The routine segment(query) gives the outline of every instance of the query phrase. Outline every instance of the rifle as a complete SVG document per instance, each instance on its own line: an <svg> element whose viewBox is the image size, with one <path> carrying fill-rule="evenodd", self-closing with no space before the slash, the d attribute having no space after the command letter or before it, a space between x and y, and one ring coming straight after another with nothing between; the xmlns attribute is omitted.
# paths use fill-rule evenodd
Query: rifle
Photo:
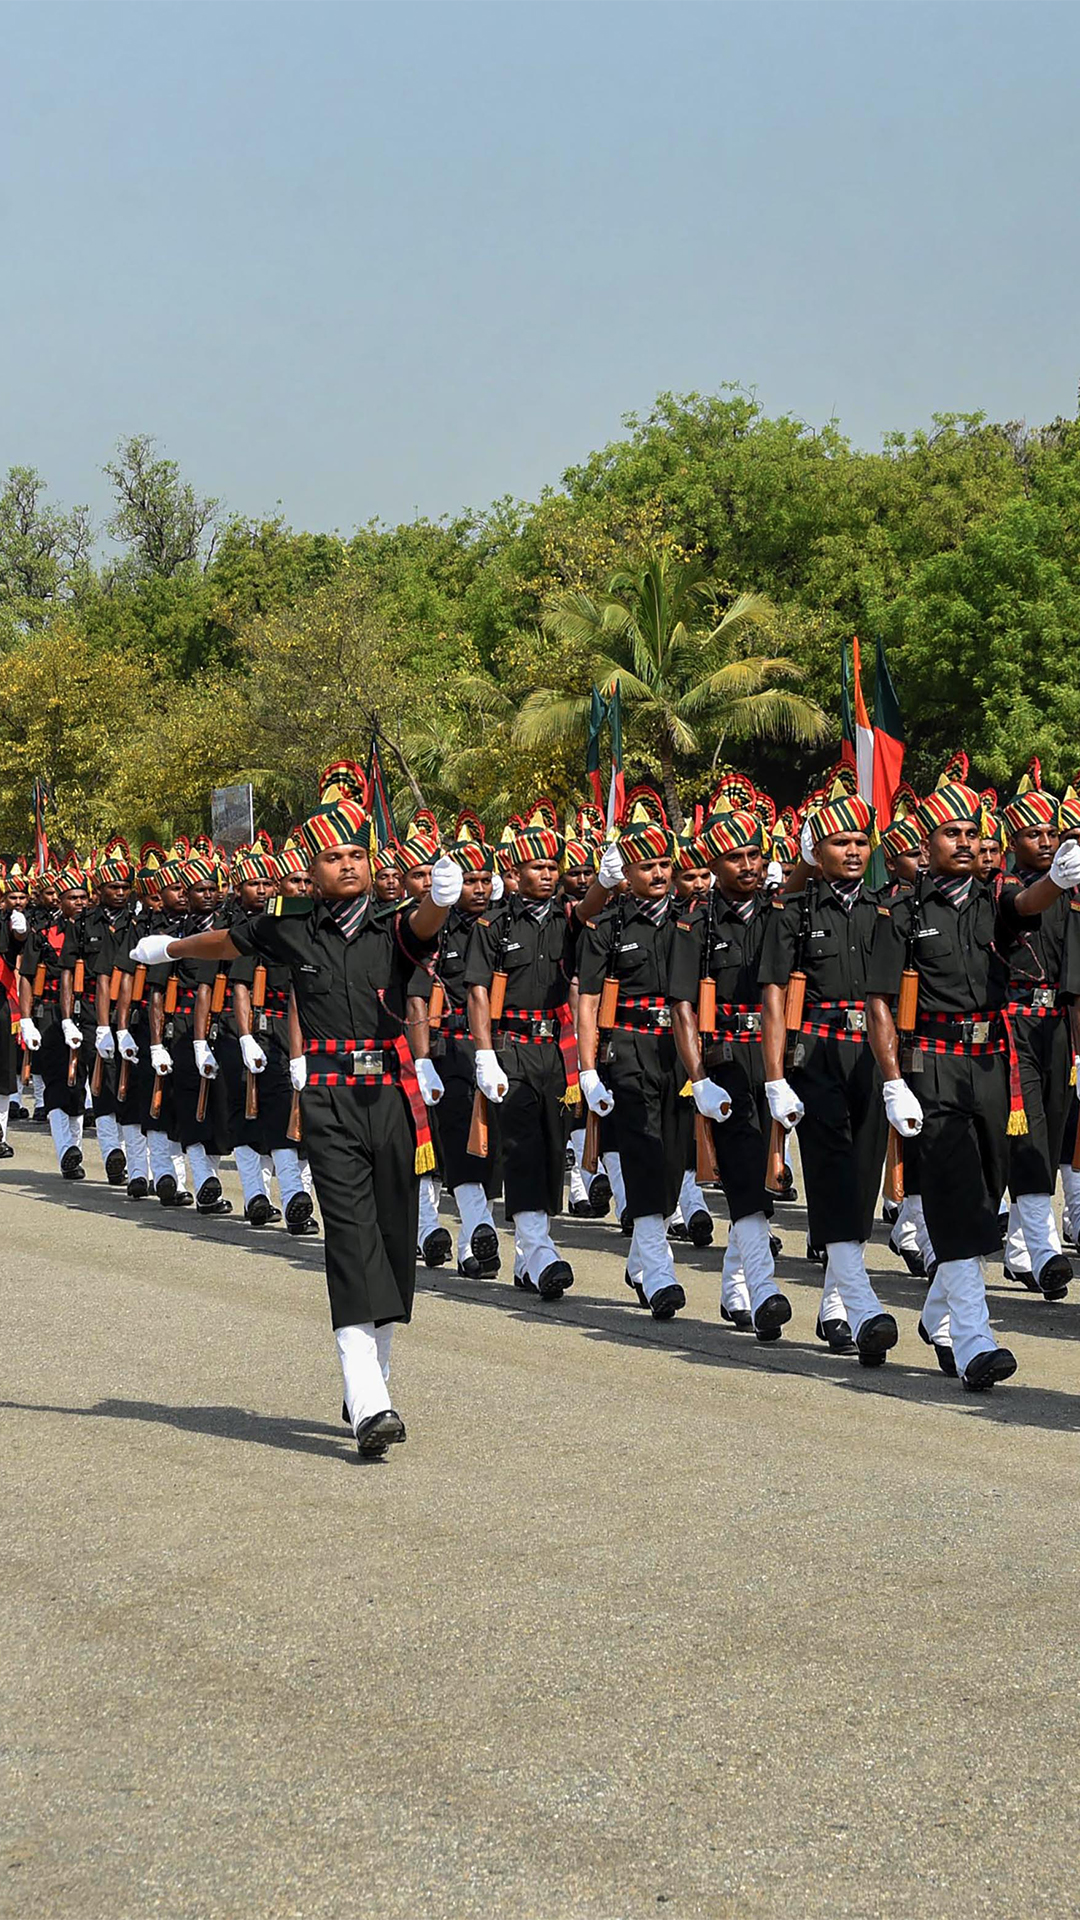
<svg viewBox="0 0 1080 1920"><path fill-rule="evenodd" d="M896 1025L898 1033L911 1034L914 1030L918 1004L919 976L915 961L922 906L923 874L921 869L917 874L911 920L906 944L905 965L902 974L897 1006Z"/></svg>
<svg viewBox="0 0 1080 1920"><path fill-rule="evenodd" d="M251 996L252 1006L256 1013L261 1013L264 1008L267 982L267 973L265 965L260 962L255 965ZM250 1120L258 1117L258 1097L256 1075L249 1069L246 1076L245 1118Z"/></svg>
<svg viewBox="0 0 1080 1920"><path fill-rule="evenodd" d="M133 979L131 1005L141 1002L145 991L146 969L144 965L137 965ZM130 1067L130 1063L126 1058L122 1058L120 1067L117 1091L118 1102L124 1101L127 1095Z"/></svg>
<svg viewBox="0 0 1080 1920"><path fill-rule="evenodd" d="M625 919L625 892L617 896L608 949L607 968L600 992L597 1019L598 1033L609 1033L614 1025L618 1011L619 983L617 965ZM600 1153L600 1116L593 1113L590 1109L587 1113L581 1164L584 1173L595 1174L598 1168Z"/></svg>
<svg viewBox="0 0 1080 1920"><path fill-rule="evenodd" d="M716 1030L716 984L712 969L715 943L714 890L708 896L706 925L702 951L702 969L700 979L696 1015L699 1036L714 1035Z"/></svg>
<svg viewBox="0 0 1080 1920"><path fill-rule="evenodd" d="M73 1013L78 1014L81 1010L81 1001L85 985L85 964L81 958L75 961L73 984ZM80 1052L80 1048L70 1048L67 1082L69 1088L76 1084Z"/></svg>
<svg viewBox="0 0 1080 1920"><path fill-rule="evenodd" d="M806 988L805 966L812 926L812 914L816 893L815 882L808 881L802 895L795 967L790 974L785 996L785 1027L789 1036L798 1030L803 1018ZM774 1120L771 1124L767 1160L766 1187L770 1193L781 1194L787 1186L785 1149L786 1133L780 1122Z"/></svg>
<svg viewBox="0 0 1080 1920"><path fill-rule="evenodd" d="M32 1012L35 1004L41 997L44 991L46 980L46 964L43 959L36 968L32 985ZM22 1085L29 1085L32 1077L32 1057L29 1049L25 1049L25 1054L22 1071Z"/></svg>
<svg viewBox="0 0 1080 1920"><path fill-rule="evenodd" d="M904 1174L901 1138L894 1128L890 1127L885 1165L883 1187L883 1198L898 1205L904 1198Z"/></svg>
<svg viewBox="0 0 1080 1920"><path fill-rule="evenodd" d="M489 1016L493 1026L500 1020L504 1009L507 980L505 966L509 927L509 916L505 915L501 931L499 948L489 990ZM466 1152L484 1160L489 1157L490 1149L488 1102L478 1087L475 1092Z"/></svg>
<svg viewBox="0 0 1080 1920"><path fill-rule="evenodd" d="M171 972L165 985L163 1009L166 1020L175 1014L178 995L178 981L175 972ZM150 1108L151 1118L156 1119L160 1114L163 1095L163 1082L164 1076L159 1073L155 1077L155 1085Z"/></svg>
<svg viewBox="0 0 1080 1920"><path fill-rule="evenodd" d="M211 1019L209 1034L211 1041L216 1039L216 1017L220 1016L224 1008L227 979L227 968L219 965L214 977L210 1007ZM199 1093L196 1110L196 1121L200 1124L205 1120L209 1096L210 1078L201 1074Z"/></svg>

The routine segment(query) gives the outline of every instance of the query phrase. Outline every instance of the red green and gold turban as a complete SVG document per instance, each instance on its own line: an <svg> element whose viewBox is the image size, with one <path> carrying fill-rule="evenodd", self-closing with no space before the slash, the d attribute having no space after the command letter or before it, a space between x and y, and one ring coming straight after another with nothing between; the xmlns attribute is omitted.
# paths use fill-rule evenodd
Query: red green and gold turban
<svg viewBox="0 0 1080 1920"><path fill-rule="evenodd" d="M741 809L719 813L706 821L698 840L705 852L705 859L710 861L747 849L763 852L765 844L765 829L762 821L756 813Z"/></svg>
<svg viewBox="0 0 1080 1920"><path fill-rule="evenodd" d="M270 854L260 845L255 845L234 862L233 875L238 884L254 884L262 881L273 882L280 876L276 857Z"/></svg>
<svg viewBox="0 0 1080 1920"><path fill-rule="evenodd" d="M902 855L919 855L922 844L922 833L914 817L908 816L892 822L880 839L883 850L895 857Z"/></svg>
<svg viewBox="0 0 1080 1920"><path fill-rule="evenodd" d="M862 833L873 836L876 818L874 809L861 795L841 793L825 801L815 809L809 817L814 844L836 835Z"/></svg>
<svg viewBox="0 0 1080 1920"><path fill-rule="evenodd" d="M346 798L341 798L312 814L297 831L297 837L313 861L319 853L346 846L367 847L367 815L359 804Z"/></svg>
<svg viewBox="0 0 1080 1920"><path fill-rule="evenodd" d="M1059 826L1060 804L1055 795L1043 790L1034 788L1026 792L1018 794L1002 809L1001 818L1008 833L1012 835L1029 828L1048 827L1057 832Z"/></svg>
<svg viewBox="0 0 1080 1920"><path fill-rule="evenodd" d="M656 820L642 820L628 825L620 830L617 844L624 863L633 864L661 859L673 859L675 850L675 835L667 826Z"/></svg>
<svg viewBox="0 0 1080 1920"><path fill-rule="evenodd" d="M97 880L104 885L130 885L134 876L134 869L131 860L121 855L104 858L97 869Z"/></svg>
<svg viewBox="0 0 1080 1920"><path fill-rule="evenodd" d="M180 876L185 885L189 886L217 882L217 867L213 860L200 854L192 857L181 865Z"/></svg>
<svg viewBox="0 0 1080 1920"><path fill-rule="evenodd" d="M280 850L272 857L277 877L282 878L290 876L303 876L308 873L310 865L309 856L298 847L290 846Z"/></svg>
<svg viewBox="0 0 1080 1920"><path fill-rule="evenodd" d="M447 850L450 858L466 873L491 873L494 869L494 850L484 842L469 838L452 843Z"/></svg>
<svg viewBox="0 0 1080 1920"><path fill-rule="evenodd" d="M428 835L419 833L410 836L404 841L397 844L395 848L395 863L399 871L404 874L420 867L432 864L438 855L438 842Z"/></svg>
<svg viewBox="0 0 1080 1920"><path fill-rule="evenodd" d="M920 802L914 816L926 836L941 827L953 823L967 823L982 826L983 806L980 794L968 786L953 782L936 788Z"/></svg>
<svg viewBox="0 0 1080 1920"><path fill-rule="evenodd" d="M597 856L594 850L582 840L576 838L566 841L563 859L564 870L581 869L595 870L597 863Z"/></svg>
<svg viewBox="0 0 1080 1920"><path fill-rule="evenodd" d="M686 872L708 867L711 856L701 836L690 834L679 836L676 841L675 862L677 870Z"/></svg>
<svg viewBox="0 0 1080 1920"><path fill-rule="evenodd" d="M553 828L546 826L528 826L517 831L509 843L510 866L517 867L532 861L561 860L564 848L563 837Z"/></svg>

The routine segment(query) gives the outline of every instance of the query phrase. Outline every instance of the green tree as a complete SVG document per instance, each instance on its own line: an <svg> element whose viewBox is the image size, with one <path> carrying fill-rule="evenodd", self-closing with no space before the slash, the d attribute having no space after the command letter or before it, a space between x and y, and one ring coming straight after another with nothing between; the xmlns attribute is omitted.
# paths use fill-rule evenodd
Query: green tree
<svg viewBox="0 0 1080 1920"><path fill-rule="evenodd" d="M9 639L22 627L41 626L55 605L76 599L85 589L90 576L90 551L93 534L88 507L81 506L68 511L43 503L44 481L34 469L18 466L10 468L0 498L0 619Z"/></svg>
<svg viewBox="0 0 1080 1920"><path fill-rule="evenodd" d="M129 547L125 569L137 575L150 575L170 579L187 567L205 568L213 551L219 500L199 497L190 483L182 479L177 462L156 456L154 440L148 435L136 435L118 443L115 459L103 468L113 485L117 507L107 526L111 536Z"/></svg>
<svg viewBox="0 0 1080 1920"><path fill-rule="evenodd" d="M762 740L816 741L826 738L830 723L815 703L775 682L798 678L798 668L789 658L745 652L748 637L774 624L774 610L762 596L741 594L721 611L716 583L699 560L678 555L669 543L653 551L638 569L613 575L605 595L597 599L579 591L557 595L544 611L544 627L554 638L588 649L590 677L607 693L619 686L629 736L651 749L658 759L669 817L678 829L685 821L676 782L677 762L691 760L700 773L711 749L714 766L727 746ZM584 687L575 693L540 687L526 699L516 731L521 745L529 748L568 736L584 737L590 698Z"/></svg>

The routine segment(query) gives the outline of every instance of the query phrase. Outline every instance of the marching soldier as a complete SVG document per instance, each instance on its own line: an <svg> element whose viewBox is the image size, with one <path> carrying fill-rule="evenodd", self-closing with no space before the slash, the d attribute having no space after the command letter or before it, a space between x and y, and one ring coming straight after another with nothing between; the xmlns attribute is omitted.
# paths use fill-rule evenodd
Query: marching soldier
<svg viewBox="0 0 1080 1920"><path fill-rule="evenodd" d="M81 1010L77 1020L83 1030L83 1053L89 1056L90 1090L97 1138L108 1183L114 1187L127 1184L128 1168L117 1113L116 1042L112 1025L112 984L117 948L122 937L126 947L131 920L131 891L133 870L125 843L110 843L95 873L97 898L67 927L61 957L61 1013L67 1015L78 1001ZM81 993L75 994L75 984L81 978Z"/></svg>
<svg viewBox="0 0 1080 1920"><path fill-rule="evenodd" d="M789 1300L777 1287L768 1223L771 1206L766 1193L765 1075L761 1049L762 1018L759 979L764 941L775 909L761 890L763 843L762 823L754 813L740 810L719 814L707 823L700 837L701 857L709 859L716 885L695 914L680 913L675 924L670 973L674 1026L680 1054L693 1085L708 1074L722 1083L731 1109L721 1125L710 1115L712 1149L730 1213L731 1226L722 1277L721 1316L739 1329L752 1327L759 1341L775 1342L792 1314Z"/></svg>
<svg viewBox="0 0 1080 1920"><path fill-rule="evenodd" d="M826 1250L826 1276L816 1330L833 1351L848 1352L853 1338L862 1366L880 1367L899 1337L896 1321L883 1307L869 1281L862 1249L870 1238L886 1145L880 1081L874 1056L865 1043L867 975L878 919L878 906L863 884L871 852L872 808L857 795L840 794L816 808L803 827L803 845L811 876L801 892L787 895L772 908L762 955L765 1088L771 1118L788 1130L806 1118L799 1134L811 1246ZM794 997L786 998L794 975L798 978ZM791 1065L784 1070L790 1032Z"/></svg>
<svg viewBox="0 0 1080 1920"><path fill-rule="evenodd" d="M884 1104L890 1122L900 1134L921 1136L921 1198L937 1264L920 1318L920 1336L934 1348L941 1371L960 1378L968 1391L986 1391L1016 1372L1015 1357L996 1343L988 1317L982 1262L999 1245L998 1202L1006 1182L1008 1130L1023 1126L1019 1076L1007 1018L1008 968L993 945L998 919L991 890L974 875L984 812L979 794L959 782L947 781L921 803L916 817L928 847L929 867L912 892L879 909L867 985L871 1044L883 1077Z"/></svg>
<svg viewBox="0 0 1080 1920"><path fill-rule="evenodd" d="M428 959L449 908L460 895L461 868L446 858L435 861L428 897L393 918L371 911L367 818L358 803L342 797L316 811L299 830L310 857L318 901L282 900L281 911L176 941L149 938L134 950L142 962L203 966L251 956L286 965L290 971L307 1071L301 1102L303 1129L323 1221L331 1315L343 1374L346 1410L362 1457L379 1456L405 1437L405 1426L391 1404L388 1388L392 1326L411 1317L415 1272L417 1173L431 1167L432 1154L424 1091L433 1092L431 1062L414 1056L406 1023L406 997L415 969Z"/></svg>
<svg viewBox="0 0 1080 1920"><path fill-rule="evenodd" d="M39 1057L43 1089L43 1107L52 1133L60 1172L65 1179L78 1182L85 1178L82 1155L83 1120L87 1079L83 1029L75 1015L81 1016L83 994L73 994L74 974L61 975L61 958L67 928L88 905L89 893L85 875L73 855L57 884L58 914L35 918L24 945L20 986L21 1032L24 1046ZM66 1011L61 999L62 989L66 996ZM40 891L48 899L52 889Z"/></svg>

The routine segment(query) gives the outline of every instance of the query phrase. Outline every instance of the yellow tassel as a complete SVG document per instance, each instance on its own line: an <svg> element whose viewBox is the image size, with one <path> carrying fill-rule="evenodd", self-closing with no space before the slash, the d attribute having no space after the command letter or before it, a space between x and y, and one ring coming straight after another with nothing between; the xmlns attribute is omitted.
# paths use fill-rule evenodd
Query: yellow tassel
<svg viewBox="0 0 1080 1920"><path fill-rule="evenodd" d="M693 1098L693 1092L692 1085L688 1079L680 1090L679 1097L686 1098Z"/></svg>
<svg viewBox="0 0 1080 1920"><path fill-rule="evenodd" d="M1075 1060L1070 1073L1069 1084L1071 1087L1075 1087L1077 1083L1077 1076ZM14 1022L13 1024L13 1031L14 1029Z"/></svg>
<svg viewBox="0 0 1080 1920"><path fill-rule="evenodd" d="M416 1148L414 1159L414 1168L417 1175L422 1175L434 1171L436 1164L436 1159L433 1144L429 1142Z"/></svg>
<svg viewBox="0 0 1080 1920"><path fill-rule="evenodd" d="M1010 1113L1007 1129L1007 1134L1012 1137L1026 1136L1029 1130L1026 1112L1021 1108Z"/></svg>
<svg viewBox="0 0 1080 1920"><path fill-rule="evenodd" d="M579 1105L582 1097L579 1085L566 1090L561 1102L565 1108L570 1109Z"/></svg>

